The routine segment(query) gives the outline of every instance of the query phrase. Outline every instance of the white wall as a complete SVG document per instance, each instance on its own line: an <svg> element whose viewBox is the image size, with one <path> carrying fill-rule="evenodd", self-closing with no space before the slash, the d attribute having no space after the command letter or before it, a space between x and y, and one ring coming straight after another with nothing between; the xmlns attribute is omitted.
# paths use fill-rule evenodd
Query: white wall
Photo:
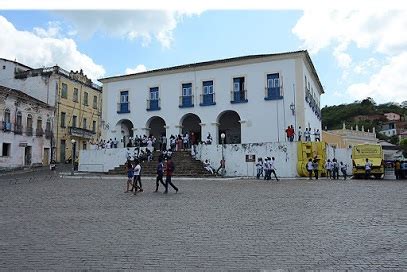
<svg viewBox="0 0 407 272"><path fill-rule="evenodd" d="M275 164L277 175L280 177L294 177L298 176L296 167L298 158L297 157L297 142L285 142L283 143L266 143L244 144L238 145L232 144L224 145L224 156L225 160L226 176L247 176L252 177L256 175L256 170L255 163L250 162L246 163L246 155L256 155L256 160L260 157L264 158L267 157L275 157ZM207 158L210 162L212 167L216 169L219 167L222 156L222 145L199 145L197 148L197 158L204 162Z"/></svg>
<svg viewBox="0 0 407 272"><path fill-rule="evenodd" d="M78 170L86 172L107 172L125 163L127 159L127 148L115 148L113 149L89 150L80 150L79 155L79 163Z"/></svg>
<svg viewBox="0 0 407 272"><path fill-rule="evenodd" d="M120 129L115 129L118 122L122 119L127 119L131 120L135 129L133 134L149 134L145 129L147 121L154 116L158 116L164 119L167 126L167 136L180 133L179 125L183 116L188 113L194 113L200 117L202 125L202 135L204 139L209 131L217 143L217 127L218 115L227 110L233 110L239 113L242 123L241 143L286 141L285 128L289 125L295 123L295 118L288 106L293 102L296 83L295 64L295 59L286 59L257 63L226 67L153 76L135 79L124 78L120 81L105 83L103 95L103 120L109 124L109 130L105 130L102 136L104 138L122 138ZM266 74L279 73L283 83L283 89L284 99L278 100L265 101ZM247 91L248 103L230 104L231 96L230 92L233 87L233 78L245 76L245 84ZM202 90L202 81L213 80L216 100L216 106L199 106L199 101ZM192 83L194 98L194 108L178 108L182 83ZM161 111L146 111L146 101L148 97L150 87L160 87ZM129 90L130 114L117 114L117 105L119 101L120 91ZM310 113L305 111L306 119L310 119L311 127L321 128L320 122L309 108Z"/></svg>
<svg viewBox="0 0 407 272"><path fill-rule="evenodd" d="M327 159L330 159L331 161L335 158L336 158L338 163L342 162L348 166L347 171L347 175L352 175L352 167L353 167L351 155L352 155L352 148L335 148L329 145L327 145L327 150L326 148L327 155Z"/></svg>

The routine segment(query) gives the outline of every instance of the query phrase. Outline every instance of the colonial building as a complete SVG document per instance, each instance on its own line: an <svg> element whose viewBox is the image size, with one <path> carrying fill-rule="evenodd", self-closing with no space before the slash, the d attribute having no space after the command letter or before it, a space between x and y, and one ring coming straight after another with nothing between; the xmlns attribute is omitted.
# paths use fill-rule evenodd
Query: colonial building
<svg viewBox="0 0 407 272"><path fill-rule="evenodd" d="M216 144L221 142L220 133L226 133L225 143L250 143L286 141L285 129L291 125L297 129L301 125L303 132L305 127L321 130L320 97L324 92L316 71L307 51L298 51L285 53L246 56L203 62L153 70L134 74L117 76L100 79L103 84L103 118L106 130L103 131L103 137L121 139L126 143L130 137L137 135L154 135L155 137L175 135L187 132L194 132L198 140L205 141L209 132Z"/></svg>
<svg viewBox="0 0 407 272"><path fill-rule="evenodd" d="M52 128L52 117L54 112L54 108L43 102L28 95L21 91L2 86L0 86L0 118L1 122L0 133L0 168L12 168L24 166L41 165L48 165L51 158L51 144L50 140L52 135L51 126Z"/></svg>
<svg viewBox="0 0 407 272"><path fill-rule="evenodd" d="M322 141L324 141L333 147L338 148L350 148L357 144L369 143L373 144L377 144L378 140L376 137L376 132L374 127L372 131L365 131L363 125L360 130L357 124L355 128L351 127L347 129L344 122L342 129L334 130L322 131Z"/></svg>
<svg viewBox="0 0 407 272"><path fill-rule="evenodd" d="M71 71L67 71L57 66L35 69L14 61L4 59L0 59L0 84L12 88L18 89L27 94L55 108L55 112L52 121L52 155L53 159L62 162L71 157L72 149L71 140L75 139L77 143L77 150L86 149L90 139L99 139L101 132L102 88L94 83L83 74L82 69L78 72Z"/></svg>

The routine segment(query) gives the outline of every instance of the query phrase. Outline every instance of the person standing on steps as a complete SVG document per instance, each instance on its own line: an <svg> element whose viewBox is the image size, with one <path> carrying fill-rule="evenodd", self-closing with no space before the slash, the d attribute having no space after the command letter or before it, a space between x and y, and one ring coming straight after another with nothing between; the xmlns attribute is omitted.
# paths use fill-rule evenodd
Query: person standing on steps
<svg viewBox="0 0 407 272"><path fill-rule="evenodd" d="M164 166L162 158L160 157L158 160L157 169L156 186L156 188L154 192L158 192L159 184L160 182L164 187L165 189L166 185L163 180Z"/></svg>
<svg viewBox="0 0 407 272"><path fill-rule="evenodd" d="M168 192L168 188L170 184L176 192L176 194L179 190L172 182L171 178L172 178L173 173L175 169L175 167L173 161L172 162L171 157L169 157L166 163L165 171L166 173L166 182L164 194L167 194Z"/></svg>

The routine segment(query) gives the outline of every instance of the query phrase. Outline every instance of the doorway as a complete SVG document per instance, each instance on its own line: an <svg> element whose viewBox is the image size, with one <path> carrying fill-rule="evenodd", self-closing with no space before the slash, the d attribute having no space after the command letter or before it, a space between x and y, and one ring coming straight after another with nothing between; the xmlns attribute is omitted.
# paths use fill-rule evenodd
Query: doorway
<svg viewBox="0 0 407 272"><path fill-rule="evenodd" d="M29 166L31 165L32 151L32 147L30 146L26 146L25 148L24 165Z"/></svg>
<svg viewBox="0 0 407 272"><path fill-rule="evenodd" d="M50 149L48 148L44 148L43 159L42 164L45 166L49 165L49 159Z"/></svg>

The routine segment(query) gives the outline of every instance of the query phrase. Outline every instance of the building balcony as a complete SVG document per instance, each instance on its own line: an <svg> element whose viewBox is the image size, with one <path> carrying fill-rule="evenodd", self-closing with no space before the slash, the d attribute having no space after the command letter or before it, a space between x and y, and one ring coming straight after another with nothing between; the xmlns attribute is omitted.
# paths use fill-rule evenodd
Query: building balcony
<svg viewBox="0 0 407 272"><path fill-rule="evenodd" d="M121 114L124 113L130 113L130 103L128 102L124 103L117 103L117 113Z"/></svg>
<svg viewBox="0 0 407 272"><path fill-rule="evenodd" d="M192 95L188 96L180 96L179 99L179 107L181 108L185 108L194 107L194 96Z"/></svg>
<svg viewBox="0 0 407 272"><path fill-rule="evenodd" d="M32 136L33 134L33 128L31 127L27 127L25 130L25 134L28 136Z"/></svg>
<svg viewBox="0 0 407 272"><path fill-rule="evenodd" d="M45 131L45 135L46 139L48 139L52 138L52 131L50 129L46 129Z"/></svg>
<svg viewBox="0 0 407 272"><path fill-rule="evenodd" d="M148 99L147 102L147 111L156 111L161 109L160 104L160 99L152 99L154 100Z"/></svg>
<svg viewBox="0 0 407 272"><path fill-rule="evenodd" d="M19 134L21 135L23 131L23 126L20 124L15 124L14 127L14 134Z"/></svg>
<svg viewBox="0 0 407 272"><path fill-rule="evenodd" d="M37 128L36 131L36 136L38 137L42 137L44 133L43 129L41 128Z"/></svg>
<svg viewBox="0 0 407 272"><path fill-rule="evenodd" d="M1 129L5 132L10 132L12 127L12 126L11 122L2 121L1 125Z"/></svg>
<svg viewBox="0 0 407 272"><path fill-rule="evenodd" d="M215 94L213 93L211 94L201 94L200 97L200 106L205 106L216 105L215 98Z"/></svg>
<svg viewBox="0 0 407 272"><path fill-rule="evenodd" d="M276 100L283 99L283 95L281 89L281 87L275 87L271 88L267 87L265 89L265 96L264 100Z"/></svg>
<svg viewBox="0 0 407 272"><path fill-rule="evenodd" d="M241 90L237 91L233 90L232 92L231 90L231 102L232 104L239 103L246 103L248 102L247 95L247 90Z"/></svg>
<svg viewBox="0 0 407 272"><path fill-rule="evenodd" d="M95 136L96 133L90 130L85 129L76 127L69 127L69 135L76 137L85 138L85 139L89 139Z"/></svg>

